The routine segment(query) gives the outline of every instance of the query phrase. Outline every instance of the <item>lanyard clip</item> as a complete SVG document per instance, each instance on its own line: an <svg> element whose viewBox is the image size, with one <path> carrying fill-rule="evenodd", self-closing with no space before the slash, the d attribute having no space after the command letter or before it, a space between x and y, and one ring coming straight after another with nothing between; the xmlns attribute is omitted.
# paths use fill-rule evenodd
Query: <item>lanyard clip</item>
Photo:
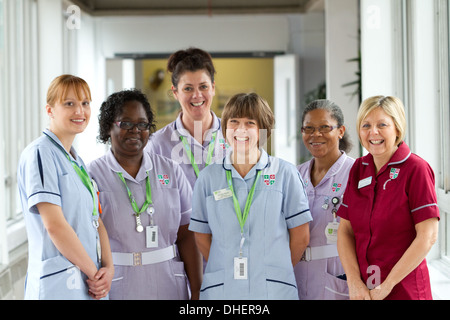
<svg viewBox="0 0 450 320"><path fill-rule="evenodd" d="M240 250L239 248L239 257L242 258L243 254L243 247L245 240L244 234L241 230Z"/></svg>

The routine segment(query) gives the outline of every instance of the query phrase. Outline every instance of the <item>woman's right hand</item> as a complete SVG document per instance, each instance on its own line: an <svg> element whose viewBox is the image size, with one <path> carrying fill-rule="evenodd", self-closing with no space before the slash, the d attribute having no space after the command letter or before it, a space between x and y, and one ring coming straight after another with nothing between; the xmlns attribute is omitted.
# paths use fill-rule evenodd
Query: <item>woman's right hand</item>
<svg viewBox="0 0 450 320"><path fill-rule="evenodd" d="M356 280L346 282L348 283L350 300L371 300L370 292L368 288L360 278Z"/></svg>

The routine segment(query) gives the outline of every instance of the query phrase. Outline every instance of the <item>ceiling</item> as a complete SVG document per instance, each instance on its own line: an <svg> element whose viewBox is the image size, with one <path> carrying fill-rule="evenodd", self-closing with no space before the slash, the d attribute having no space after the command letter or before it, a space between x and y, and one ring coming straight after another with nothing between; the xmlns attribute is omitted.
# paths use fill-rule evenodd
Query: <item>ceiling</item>
<svg viewBox="0 0 450 320"><path fill-rule="evenodd" d="M199 15L238 14L265 14L288 13L300 13L323 10L325 0L223 0L71 0L71 2L78 6L83 10L94 16L141 15Z"/></svg>

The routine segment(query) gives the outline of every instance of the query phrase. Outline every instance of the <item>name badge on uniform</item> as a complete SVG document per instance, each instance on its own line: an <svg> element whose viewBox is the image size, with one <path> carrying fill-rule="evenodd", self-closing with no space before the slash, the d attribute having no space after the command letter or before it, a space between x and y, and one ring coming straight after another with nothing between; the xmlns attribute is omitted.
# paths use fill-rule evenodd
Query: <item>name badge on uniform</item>
<svg viewBox="0 0 450 320"><path fill-rule="evenodd" d="M327 239L327 244L336 244L337 242L337 235L338 231L339 223L335 221L331 222L329 222L325 230L325 235Z"/></svg>
<svg viewBox="0 0 450 320"><path fill-rule="evenodd" d="M239 280L246 280L247 278L248 267L247 258L245 257L235 257L234 260L234 279Z"/></svg>
<svg viewBox="0 0 450 320"><path fill-rule="evenodd" d="M217 201L231 197L232 197L232 192L229 188L225 188L225 189L218 190L213 192L215 200L216 201Z"/></svg>
<svg viewBox="0 0 450 320"><path fill-rule="evenodd" d="M361 180L360 180L358 184L358 189L360 189L367 186L371 184L372 180L372 176L369 177Z"/></svg>

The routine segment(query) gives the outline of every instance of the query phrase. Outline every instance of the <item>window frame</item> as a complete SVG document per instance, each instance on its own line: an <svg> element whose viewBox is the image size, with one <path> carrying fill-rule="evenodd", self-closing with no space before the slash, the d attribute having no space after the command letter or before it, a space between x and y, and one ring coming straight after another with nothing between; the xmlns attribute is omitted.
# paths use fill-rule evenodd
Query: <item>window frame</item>
<svg viewBox="0 0 450 320"><path fill-rule="evenodd" d="M0 76L2 85L1 90L0 106L2 113L0 135L0 145L2 149L2 154L0 158L0 174L3 180L0 184L0 198L1 204L0 211L0 265L7 265L10 261L9 256L10 252L27 242L27 237L17 186L17 172L18 162L21 153L26 146L40 135L39 77L38 42L38 5L36 0L0 0L2 9L2 27L0 31L3 40L0 57L1 61Z"/></svg>
<svg viewBox="0 0 450 320"><path fill-rule="evenodd" d="M450 6L446 0L436 0L435 10L437 18L436 23L438 50L438 56L439 66L438 70L439 80L439 92L440 130L443 134L440 135L440 147L441 151L440 158L440 170L437 182L438 205L440 209L441 218L440 227L440 258L450 271L450 160L450 135L444 133L450 133L450 52L449 48L450 40Z"/></svg>

